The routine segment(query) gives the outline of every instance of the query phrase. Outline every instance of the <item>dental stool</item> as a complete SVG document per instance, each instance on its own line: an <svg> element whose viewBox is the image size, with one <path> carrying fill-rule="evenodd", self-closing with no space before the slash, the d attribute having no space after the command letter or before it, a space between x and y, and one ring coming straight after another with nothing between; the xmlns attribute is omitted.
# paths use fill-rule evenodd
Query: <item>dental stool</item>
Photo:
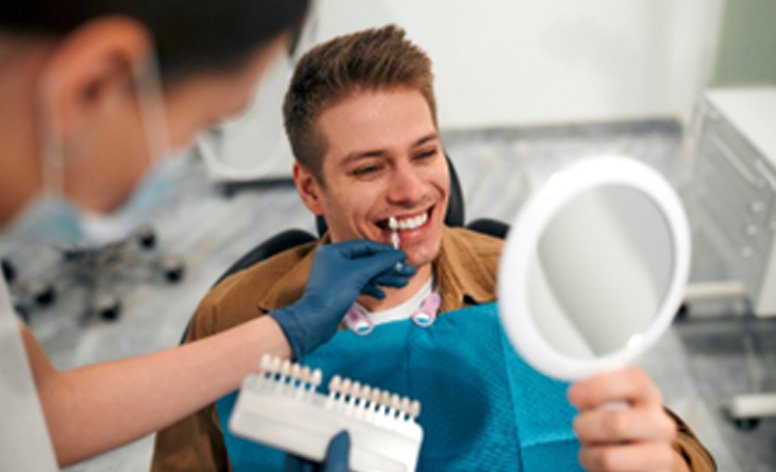
<svg viewBox="0 0 776 472"><path fill-rule="evenodd" d="M115 320L120 316L122 305L119 292L122 287L129 286L128 282L149 281L160 275L169 283L178 283L184 278L185 267L181 259L175 256L160 254L156 249L158 237L151 226L143 226L126 237L97 247L73 245L55 247L59 259L55 266L40 277L23 279L16 265L8 258L3 259L3 273L8 281L14 305L17 312L25 321L29 321L32 312L56 303L61 294L75 286L85 290L85 306L79 321L83 323L96 316L104 320Z"/></svg>

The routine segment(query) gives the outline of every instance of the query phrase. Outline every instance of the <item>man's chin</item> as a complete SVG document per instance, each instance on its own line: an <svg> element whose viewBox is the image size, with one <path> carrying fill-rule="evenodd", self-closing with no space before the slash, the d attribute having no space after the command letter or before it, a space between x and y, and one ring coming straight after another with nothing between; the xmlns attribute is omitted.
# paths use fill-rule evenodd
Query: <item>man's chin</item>
<svg viewBox="0 0 776 472"><path fill-rule="evenodd" d="M404 251L408 254L407 261L408 263L417 269L425 265L431 264L436 258L439 252L438 247L433 249L429 248L424 248L408 248Z"/></svg>

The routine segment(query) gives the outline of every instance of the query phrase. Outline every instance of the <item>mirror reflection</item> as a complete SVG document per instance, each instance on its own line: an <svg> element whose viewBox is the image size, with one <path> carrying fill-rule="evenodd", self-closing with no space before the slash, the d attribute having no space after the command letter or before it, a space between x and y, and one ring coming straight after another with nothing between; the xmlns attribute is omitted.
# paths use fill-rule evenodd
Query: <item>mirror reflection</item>
<svg viewBox="0 0 776 472"><path fill-rule="evenodd" d="M568 201L553 217L540 235L528 273L527 304L534 323L545 341L563 355L576 358L589 359L618 351L630 343L636 343L655 319L669 288L674 261L671 234L668 222L650 197L637 189L620 185L607 185L586 190Z"/></svg>

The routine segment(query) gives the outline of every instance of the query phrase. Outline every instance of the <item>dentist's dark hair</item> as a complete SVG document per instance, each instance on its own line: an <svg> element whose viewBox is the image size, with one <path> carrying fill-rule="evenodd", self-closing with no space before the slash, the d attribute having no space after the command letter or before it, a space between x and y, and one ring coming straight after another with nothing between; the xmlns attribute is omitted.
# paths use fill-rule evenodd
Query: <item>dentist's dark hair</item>
<svg viewBox="0 0 776 472"><path fill-rule="evenodd" d="M12 34L53 39L65 37L83 24L100 17L117 15L131 17L147 27L155 42L161 73L165 81L192 73L216 71L239 66L251 53L283 32L295 32L303 21L311 0L144 0L0 0L0 34Z"/></svg>

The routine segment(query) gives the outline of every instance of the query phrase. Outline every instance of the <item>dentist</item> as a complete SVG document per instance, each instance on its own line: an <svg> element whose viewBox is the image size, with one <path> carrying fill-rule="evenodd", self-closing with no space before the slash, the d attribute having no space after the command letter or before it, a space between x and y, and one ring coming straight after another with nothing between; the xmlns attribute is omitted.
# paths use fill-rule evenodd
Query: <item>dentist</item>
<svg viewBox="0 0 776 472"><path fill-rule="evenodd" d="M135 1L131 0L9 0L0 11L0 231L4 233L32 217L61 218L112 213L133 197L133 189L167 154L188 144L199 130L243 109L265 69L287 46L308 8L308 0L201 0L194 5L182 0ZM235 388L263 354L300 358L332 337L341 318L359 293L382 294L378 286L403 286L414 271L407 263L394 268L406 255L386 245L363 241L329 245L318 253L303 297L298 303L199 342L138 357L64 371L56 371L28 329L14 315L5 283L0 278L0 401L6 410L0 425L0 470L51 470L108 451L171 424Z"/></svg>

